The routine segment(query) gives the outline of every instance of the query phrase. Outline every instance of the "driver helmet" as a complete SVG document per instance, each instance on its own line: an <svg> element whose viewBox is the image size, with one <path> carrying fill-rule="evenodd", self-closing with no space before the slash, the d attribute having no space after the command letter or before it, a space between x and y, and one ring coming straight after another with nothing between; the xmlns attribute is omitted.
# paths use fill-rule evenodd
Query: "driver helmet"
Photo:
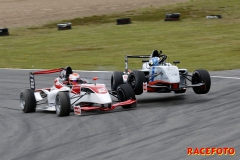
<svg viewBox="0 0 240 160"><path fill-rule="evenodd" d="M153 50L152 52L152 56L150 57L160 57L160 55L158 51L157 50Z"/></svg>
<svg viewBox="0 0 240 160"><path fill-rule="evenodd" d="M152 57L150 61L149 60L149 65L152 66L158 66L159 64L159 62L160 58L158 57Z"/></svg>
<svg viewBox="0 0 240 160"><path fill-rule="evenodd" d="M77 73L73 73L69 75L69 83L70 85L74 85L79 84L80 80L80 75Z"/></svg>

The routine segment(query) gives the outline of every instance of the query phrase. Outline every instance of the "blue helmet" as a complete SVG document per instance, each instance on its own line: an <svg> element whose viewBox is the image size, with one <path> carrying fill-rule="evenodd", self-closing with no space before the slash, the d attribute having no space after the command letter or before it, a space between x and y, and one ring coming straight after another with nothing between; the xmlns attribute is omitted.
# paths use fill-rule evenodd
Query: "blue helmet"
<svg viewBox="0 0 240 160"><path fill-rule="evenodd" d="M158 66L159 64L159 57L152 57L151 62L152 60L152 66Z"/></svg>

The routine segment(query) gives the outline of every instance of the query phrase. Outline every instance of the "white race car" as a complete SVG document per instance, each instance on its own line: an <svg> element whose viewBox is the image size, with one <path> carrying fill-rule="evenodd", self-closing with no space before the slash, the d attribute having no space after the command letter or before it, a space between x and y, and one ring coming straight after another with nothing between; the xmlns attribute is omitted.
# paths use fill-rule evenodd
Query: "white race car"
<svg viewBox="0 0 240 160"><path fill-rule="evenodd" d="M92 83L86 83L71 85L67 85L63 84L59 81L55 81L54 85L49 88L35 89L35 80L34 75L45 74L49 74L58 72L62 73L60 75L64 72L66 76L68 76L73 73L71 67L66 67L65 69L63 68L48 70L38 71L34 72L30 72L30 89L24 89L20 94L20 106L24 113L35 112L37 108L37 110L55 111L58 116L68 116L73 109L76 115L81 115L81 111L89 111L94 110L109 111L114 109L119 106L121 106L124 108L131 108L136 107L136 100L134 92L131 86L127 84L119 85L116 91L108 91L104 84ZM113 104L110 94L118 99L118 103ZM95 81L99 78L95 77L92 79ZM58 86L61 85L61 87Z"/></svg>
<svg viewBox="0 0 240 160"><path fill-rule="evenodd" d="M111 79L111 89L115 92L120 84L130 84L132 87L136 95L140 95L145 92L169 93L170 92L181 93L185 93L187 87L192 87L195 94L205 94L209 92L211 85L211 79L209 73L205 70L195 70L192 75L189 75L187 69L179 69L176 65L179 61L175 61L173 62L175 65L166 62L167 56L161 53L162 51L158 52L157 50L154 50L151 55L141 55L137 56L133 55L125 55L125 72L113 72ZM128 70L128 58L150 58L147 60L142 60L143 64L141 70L134 70L132 71ZM188 84L187 81L190 81L191 84Z"/></svg>

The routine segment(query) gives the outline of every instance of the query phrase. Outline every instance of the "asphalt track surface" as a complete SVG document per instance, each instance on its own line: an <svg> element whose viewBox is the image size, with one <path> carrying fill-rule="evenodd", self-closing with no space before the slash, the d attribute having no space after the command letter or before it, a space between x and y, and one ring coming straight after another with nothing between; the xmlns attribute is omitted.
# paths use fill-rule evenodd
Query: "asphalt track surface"
<svg viewBox="0 0 240 160"><path fill-rule="evenodd" d="M190 87L185 94L177 95L173 93L161 94L148 94L137 96L138 106L136 109L126 110L119 108L109 112L91 112L77 117L73 112L67 117L58 118L54 112L48 112L38 111L26 114L22 112L19 106L19 94L22 89L29 88L28 70L12 70L0 69L0 87L1 91L0 98L0 159L3 160L98 160L198 160L202 159L211 160L240 160L240 122L240 70L235 70L216 72L210 72L212 79L212 86L210 92L205 95L196 95ZM186 150L189 146L193 148L222 147L235 148L236 152L235 156L224 155L220 156L216 155L206 156L188 156ZM90 79L94 76L99 76L99 83L105 83L109 89L110 85L110 73L81 72L81 76ZM37 87L51 87L56 74L51 75L37 75L36 78Z"/></svg>

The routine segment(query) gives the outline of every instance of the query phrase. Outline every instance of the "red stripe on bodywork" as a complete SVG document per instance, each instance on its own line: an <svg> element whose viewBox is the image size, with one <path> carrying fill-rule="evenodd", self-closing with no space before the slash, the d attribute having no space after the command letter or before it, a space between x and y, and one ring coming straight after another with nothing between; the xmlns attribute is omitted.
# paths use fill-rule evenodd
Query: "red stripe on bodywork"
<svg viewBox="0 0 240 160"><path fill-rule="evenodd" d="M165 81L157 80L155 81L147 83L150 85L163 84L170 84L172 83Z"/></svg>
<svg viewBox="0 0 240 160"><path fill-rule="evenodd" d="M150 92L156 92L156 90L158 89L154 88L147 87L147 91Z"/></svg>
<svg viewBox="0 0 240 160"><path fill-rule="evenodd" d="M165 82L167 81L155 80L157 81L149 82L148 85L148 91L153 92L154 89L151 88L151 85L164 84L166 84L171 85L171 89L179 89L179 83L175 83Z"/></svg>

